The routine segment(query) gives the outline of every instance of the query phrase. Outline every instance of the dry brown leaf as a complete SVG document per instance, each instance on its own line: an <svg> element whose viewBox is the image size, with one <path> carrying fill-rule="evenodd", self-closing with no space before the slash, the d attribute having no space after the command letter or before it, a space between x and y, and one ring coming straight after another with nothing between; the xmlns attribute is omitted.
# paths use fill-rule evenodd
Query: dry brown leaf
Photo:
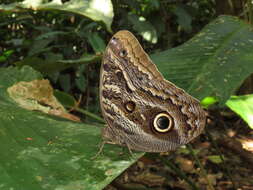
<svg viewBox="0 0 253 190"><path fill-rule="evenodd" d="M81 120L77 117L73 115L68 113L65 109L58 101L53 94L53 89L50 84L48 80L35 80L28 82L21 81L8 88L7 90L11 98L16 102L22 107L29 110L34 110L57 116L68 119L74 121L79 121Z"/></svg>
<svg viewBox="0 0 253 190"><path fill-rule="evenodd" d="M131 180L135 182L140 183L146 185L150 187L161 186L165 183L166 178L149 172L149 171L145 170L147 171L145 171L140 174L136 176L132 176Z"/></svg>
<svg viewBox="0 0 253 190"><path fill-rule="evenodd" d="M194 163L190 160L179 156L176 158L176 162L180 165L179 166L184 172L191 173L195 173Z"/></svg>

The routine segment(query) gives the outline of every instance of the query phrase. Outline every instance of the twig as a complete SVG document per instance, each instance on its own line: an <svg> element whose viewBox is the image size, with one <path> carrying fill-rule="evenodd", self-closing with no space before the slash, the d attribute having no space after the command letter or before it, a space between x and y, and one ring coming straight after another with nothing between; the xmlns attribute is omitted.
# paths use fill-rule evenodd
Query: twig
<svg viewBox="0 0 253 190"><path fill-rule="evenodd" d="M184 172L183 172L177 167L168 160L162 157L163 162L167 164L167 166L171 168L180 178L184 180L188 183L192 190L200 190L195 184L195 183L190 180L185 174Z"/></svg>

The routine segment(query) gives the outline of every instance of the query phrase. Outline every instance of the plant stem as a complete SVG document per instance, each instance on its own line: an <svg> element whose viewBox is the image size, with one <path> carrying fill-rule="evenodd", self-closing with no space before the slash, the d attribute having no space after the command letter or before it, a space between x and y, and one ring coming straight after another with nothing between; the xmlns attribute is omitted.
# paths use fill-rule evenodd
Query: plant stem
<svg viewBox="0 0 253 190"><path fill-rule="evenodd" d="M212 184L208 178L207 175L206 171L200 161L196 154L195 154L191 145L189 144L188 143L187 147L189 150L191 154L196 161L198 166L199 166L201 174L206 180L210 190L215 190Z"/></svg>
<svg viewBox="0 0 253 190"><path fill-rule="evenodd" d="M88 116L92 118L97 120L98 121L104 123L104 120L100 117L86 110L79 108L75 108L75 110Z"/></svg>
<svg viewBox="0 0 253 190"><path fill-rule="evenodd" d="M225 162L224 158L216 142L217 141L214 141L211 135L208 130L205 130L205 133L213 146L214 146L215 149L218 153L222 161L222 165L226 173L232 184L234 189L236 189L236 187L233 179L231 174L231 170L227 166Z"/></svg>

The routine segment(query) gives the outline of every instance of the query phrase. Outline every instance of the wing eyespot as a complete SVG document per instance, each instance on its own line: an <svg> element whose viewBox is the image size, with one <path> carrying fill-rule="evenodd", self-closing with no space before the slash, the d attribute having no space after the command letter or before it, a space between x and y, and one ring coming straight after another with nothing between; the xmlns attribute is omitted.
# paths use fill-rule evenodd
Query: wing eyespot
<svg viewBox="0 0 253 190"><path fill-rule="evenodd" d="M124 48L123 50L121 50L120 49L119 56L123 58L127 56L127 52Z"/></svg>
<svg viewBox="0 0 253 190"><path fill-rule="evenodd" d="M172 130L174 123L172 118L166 113L160 113L156 115L153 121L153 126L156 131L160 133L165 133L171 130Z"/></svg>
<svg viewBox="0 0 253 190"><path fill-rule="evenodd" d="M127 112L132 113L135 109L136 105L133 101L130 101L126 102L124 106Z"/></svg>

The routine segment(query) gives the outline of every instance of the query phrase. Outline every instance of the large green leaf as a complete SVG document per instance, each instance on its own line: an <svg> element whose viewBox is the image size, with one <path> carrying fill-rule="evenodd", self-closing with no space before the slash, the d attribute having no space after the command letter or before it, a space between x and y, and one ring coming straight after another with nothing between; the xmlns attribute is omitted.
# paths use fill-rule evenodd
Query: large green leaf
<svg viewBox="0 0 253 190"><path fill-rule="evenodd" d="M0 159L0 189L25 190L54 190L58 189L65 190L96 190L101 189L130 165L142 154L133 154L131 158L127 153L120 155L118 154L123 151L120 147L113 145L106 145L102 154L95 159L92 159L99 149L100 138L100 127L96 124L76 123L37 112L23 109L16 104L8 95L7 88L20 81L29 81L42 78L40 74L27 66L25 66L19 70L15 68L0 69L0 150L1 154Z"/></svg>
<svg viewBox="0 0 253 190"><path fill-rule="evenodd" d="M197 35L186 43L176 48L169 50L153 54L151 57L165 77L184 89L197 98L202 99L207 96L213 96L219 98L220 104L224 104L230 96L240 85L246 77L253 72L253 31L251 26L235 17L227 16L221 16L209 24Z"/></svg>
<svg viewBox="0 0 253 190"><path fill-rule="evenodd" d="M95 21L100 21L104 22L108 30L111 31L111 25L114 14L113 13L113 9L112 4L110 0L71 0L64 3L60 0L45 1L37 0L24 0L24 1L17 3L7 4L1 4L0 7L0 12L1 10L8 11L19 11L23 9L44 10L59 10L71 12L85 16Z"/></svg>

